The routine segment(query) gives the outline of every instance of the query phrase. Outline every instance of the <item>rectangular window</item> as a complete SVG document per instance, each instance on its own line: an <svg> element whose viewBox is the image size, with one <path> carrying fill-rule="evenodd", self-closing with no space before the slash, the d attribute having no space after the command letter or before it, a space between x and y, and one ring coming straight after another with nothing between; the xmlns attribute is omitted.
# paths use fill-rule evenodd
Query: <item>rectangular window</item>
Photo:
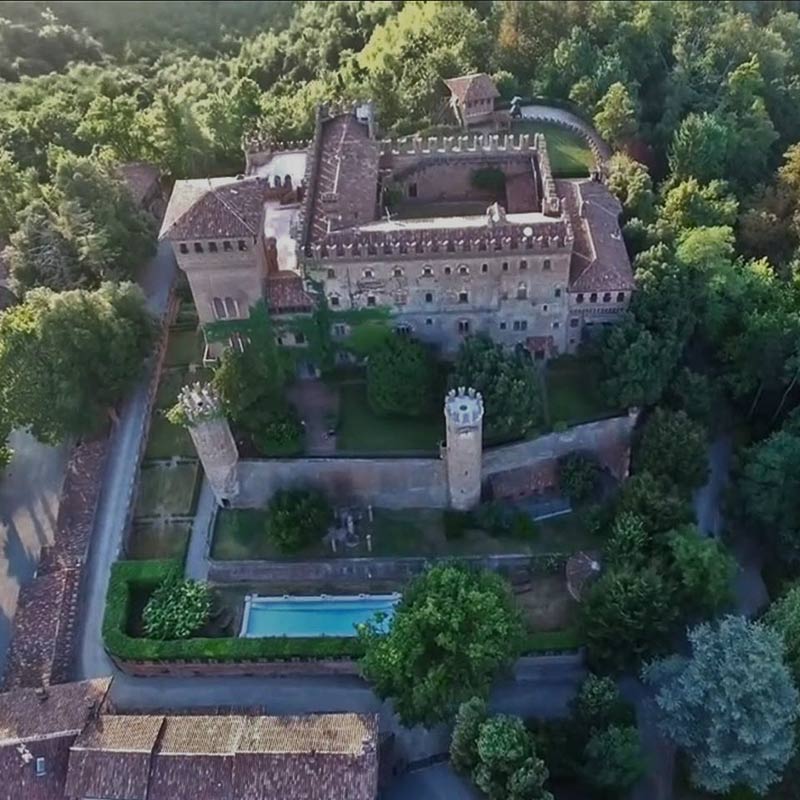
<svg viewBox="0 0 800 800"><path fill-rule="evenodd" d="M299 345L305 344L305 337L303 333L301 332L296 332L295 335L295 342L298 346Z"/></svg>
<svg viewBox="0 0 800 800"><path fill-rule="evenodd" d="M407 294L404 292L399 292L395 294L395 303L398 305L405 305L407 301Z"/></svg>
<svg viewBox="0 0 800 800"><path fill-rule="evenodd" d="M551 260L549 259L544 259L543 266L543 271L550 271L551 269Z"/></svg>
<svg viewBox="0 0 800 800"><path fill-rule="evenodd" d="M603 296L603 303L607 303L611 301L611 294L610 292L606 292Z"/></svg>
<svg viewBox="0 0 800 800"><path fill-rule="evenodd" d="M221 298L215 297L212 302L213 311L215 319L226 319L226 312L224 303Z"/></svg>
<svg viewBox="0 0 800 800"><path fill-rule="evenodd" d="M444 268L444 274L446 275L450 275L452 271L451 267L448 266Z"/></svg>
<svg viewBox="0 0 800 800"><path fill-rule="evenodd" d="M237 301L233 298L227 297L225 300L226 317L231 318L237 318L240 316L239 311L239 306Z"/></svg>
<svg viewBox="0 0 800 800"><path fill-rule="evenodd" d="M234 333L229 340L229 346L239 352L244 352L244 341L242 336L238 333Z"/></svg>
<svg viewBox="0 0 800 800"><path fill-rule="evenodd" d="M203 253L203 248L202 243L198 242L194 242L194 251L197 253Z"/></svg>
<svg viewBox="0 0 800 800"><path fill-rule="evenodd" d="M490 266L486 263L483 263L481 267L481 272L483 273L487 273L488 271L488 266Z"/></svg>
<svg viewBox="0 0 800 800"><path fill-rule="evenodd" d="M223 249L225 252L229 252L233 250L232 243L232 242L228 240L224 240L226 241L223 241Z"/></svg>
<svg viewBox="0 0 800 800"><path fill-rule="evenodd" d="M468 293L466 292L460 292L458 297L458 301L460 304L464 304L468 303L469 298L468 297Z"/></svg>
<svg viewBox="0 0 800 800"><path fill-rule="evenodd" d="M559 321L554 321L552 326L554 329L558 329L560 326L560 325Z"/></svg>
<svg viewBox="0 0 800 800"><path fill-rule="evenodd" d="M554 294L554 295L556 298L560 298L561 296L561 292L562 292L561 288L556 288Z"/></svg>
<svg viewBox="0 0 800 800"><path fill-rule="evenodd" d="M35 761L35 773L37 777L42 777L46 775L46 762L44 757L37 757Z"/></svg>
<svg viewBox="0 0 800 800"><path fill-rule="evenodd" d="M238 240L238 251L242 251L246 250L246 244L244 240Z"/></svg>
<svg viewBox="0 0 800 800"><path fill-rule="evenodd" d="M429 266L425 266L423 269L423 276L427 277L432 276L432 268Z"/></svg>
<svg viewBox="0 0 800 800"><path fill-rule="evenodd" d="M180 253L185 254L189 252L188 245L185 243L180 243L179 247Z"/></svg>
<svg viewBox="0 0 800 800"><path fill-rule="evenodd" d="M548 306L547 304L544 304L542 307L543 312L547 312L549 307Z"/></svg>
<svg viewBox="0 0 800 800"><path fill-rule="evenodd" d="M338 296L332 296L329 300L331 306L334 307L338 307L340 304L340 300Z"/></svg>
<svg viewBox="0 0 800 800"><path fill-rule="evenodd" d="M367 297L367 305L370 306L375 306L376 304L376 297L371 295Z"/></svg>
<svg viewBox="0 0 800 800"><path fill-rule="evenodd" d="M594 292L590 294L590 302L592 303L596 303L598 298L598 296L596 292Z"/></svg>
<svg viewBox="0 0 800 800"><path fill-rule="evenodd" d="M502 262L502 267L501 267L503 272L507 272L509 269L509 263L507 262Z"/></svg>
<svg viewBox="0 0 800 800"><path fill-rule="evenodd" d="M212 241L208 243L209 252L214 253L218 252L218 248L217 243Z"/></svg>
<svg viewBox="0 0 800 800"><path fill-rule="evenodd" d="M346 335L346 329L345 325L341 323L334 324L334 335L338 337L342 337Z"/></svg>
<svg viewBox="0 0 800 800"><path fill-rule="evenodd" d="M527 270L528 266L528 265L526 260L521 260L519 263L519 268L522 272L522 270Z"/></svg>
<svg viewBox="0 0 800 800"><path fill-rule="evenodd" d="M327 278L330 279L334 279L336 278L336 274L335 269L331 268L327 268Z"/></svg>
<svg viewBox="0 0 800 800"><path fill-rule="evenodd" d="M458 320L458 332L461 334L468 334L470 329L470 325L469 320Z"/></svg>
<svg viewBox="0 0 800 800"><path fill-rule="evenodd" d="M625 293L620 291L617 295L617 302L620 303L624 302L625 298Z"/></svg>
<svg viewBox="0 0 800 800"><path fill-rule="evenodd" d="M576 301L579 305L580 304L584 302L584 294L579 292L576 296Z"/></svg>
<svg viewBox="0 0 800 800"><path fill-rule="evenodd" d="M417 184L415 183L410 183L408 186L408 196L411 198L416 198L418 193Z"/></svg>
<svg viewBox="0 0 800 800"><path fill-rule="evenodd" d="M571 318L570 321L570 327L575 328L577 328L579 324L579 319L577 318Z"/></svg>
<svg viewBox="0 0 800 800"><path fill-rule="evenodd" d="M507 323L505 321L501 321L499 324L499 329L503 331L505 331L507 327Z"/></svg>
<svg viewBox="0 0 800 800"><path fill-rule="evenodd" d="M430 303L433 301L433 294L429 292L425 294L425 302Z"/></svg>

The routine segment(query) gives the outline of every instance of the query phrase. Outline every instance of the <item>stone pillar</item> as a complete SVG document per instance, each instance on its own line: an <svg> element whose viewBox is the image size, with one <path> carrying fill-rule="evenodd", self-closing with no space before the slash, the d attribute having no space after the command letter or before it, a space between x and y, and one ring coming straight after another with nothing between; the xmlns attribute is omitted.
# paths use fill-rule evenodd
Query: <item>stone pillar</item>
<svg viewBox="0 0 800 800"><path fill-rule="evenodd" d="M196 448L207 478L219 504L223 505L235 498L239 492L238 469L239 454L227 420L222 410L220 399L211 385L197 383L183 388L179 396L178 401L185 415L187 427Z"/></svg>
<svg viewBox="0 0 800 800"><path fill-rule="evenodd" d="M451 390L445 398L444 411L446 422L446 459L449 506L457 510L468 510L479 504L481 493L482 428L484 408L481 395L473 389L460 388Z"/></svg>

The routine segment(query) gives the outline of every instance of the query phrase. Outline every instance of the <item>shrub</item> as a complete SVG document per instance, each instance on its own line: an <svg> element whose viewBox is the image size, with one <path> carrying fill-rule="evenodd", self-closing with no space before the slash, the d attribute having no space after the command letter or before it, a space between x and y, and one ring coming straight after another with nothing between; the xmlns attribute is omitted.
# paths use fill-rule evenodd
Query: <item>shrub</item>
<svg viewBox="0 0 800 800"><path fill-rule="evenodd" d="M590 674L582 684L573 704L576 724L588 734L594 730L601 730L613 723L627 725L634 722L634 715L632 709L622 698L616 684L611 677Z"/></svg>
<svg viewBox="0 0 800 800"><path fill-rule="evenodd" d="M428 350L420 343L405 336L396 335L387 337L370 355L367 366L367 395L370 405L377 415L419 416L430 412L434 396L436 377L435 364Z"/></svg>
<svg viewBox="0 0 800 800"><path fill-rule="evenodd" d="M280 550L288 553L298 551L320 539L325 533L332 517L330 505L322 493L315 490L295 489L278 491L270 502L267 527L268 535Z"/></svg>
<svg viewBox="0 0 800 800"><path fill-rule="evenodd" d="M197 581L182 578L176 569L167 576L155 590L148 601L143 613L144 628L150 637L163 640L188 638L204 626L208 620L211 606L211 595L207 585Z"/></svg>
<svg viewBox="0 0 800 800"><path fill-rule="evenodd" d="M599 465L594 457L586 453L572 452L561 458L558 463L559 477L560 486L564 494L573 502L580 503L589 499L596 491L599 481Z"/></svg>
<svg viewBox="0 0 800 800"><path fill-rule="evenodd" d="M450 761L455 770L464 774L470 774L478 763L477 740L481 727L488 717L487 705L483 698L474 697L460 705L456 717L450 747Z"/></svg>
<svg viewBox="0 0 800 800"><path fill-rule="evenodd" d="M623 726L613 725L604 730L596 731L589 740L585 749L585 763L583 771L587 781L597 789L614 792L615 797L624 797L645 772L645 762L637 728L631 725Z"/></svg>

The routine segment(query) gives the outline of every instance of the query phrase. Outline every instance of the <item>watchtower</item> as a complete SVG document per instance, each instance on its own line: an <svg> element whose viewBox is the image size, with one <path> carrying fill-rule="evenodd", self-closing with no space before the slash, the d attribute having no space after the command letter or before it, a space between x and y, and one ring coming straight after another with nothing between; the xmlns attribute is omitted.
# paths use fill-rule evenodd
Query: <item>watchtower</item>
<svg viewBox="0 0 800 800"><path fill-rule="evenodd" d="M446 460L449 504L451 508L458 510L468 510L479 504L481 493L482 426L484 410L482 395L471 388L460 387L446 394L444 409L446 424Z"/></svg>
<svg viewBox="0 0 800 800"><path fill-rule="evenodd" d="M196 383L182 389L179 395L178 402L185 416L187 427L196 448L207 478L219 504L226 505L237 496L239 491L238 472L239 453L227 420L224 415L219 397L211 385Z"/></svg>

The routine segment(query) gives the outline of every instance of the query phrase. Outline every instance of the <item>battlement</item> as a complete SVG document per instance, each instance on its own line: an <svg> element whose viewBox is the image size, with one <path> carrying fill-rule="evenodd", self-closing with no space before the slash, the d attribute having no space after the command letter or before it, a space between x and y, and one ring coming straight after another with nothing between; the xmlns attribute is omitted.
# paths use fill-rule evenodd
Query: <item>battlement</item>
<svg viewBox="0 0 800 800"><path fill-rule="evenodd" d="M510 134L478 134L474 135L418 137L406 137L398 139L389 139L381 141L381 155L415 155L448 153L452 154L525 153L535 152L536 146L531 144L529 134L514 135Z"/></svg>
<svg viewBox="0 0 800 800"><path fill-rule="evenodd" d="M561 214L561 204L556 189L556 185L553 175L545 138L543 134L537 133L535 137L535 148L538 154L539 168L541 178L543 198L542 199L542 212L548 215L557 216Z"/></svg>
<svg viewBox="0 0 800 800"><path fill-rule="evenodd" d="M283 141L277 142L273 140L268 136L263 134L254 134L244 138L242 143L243 149L246 155L260 154L268 155L285 152L293 152L304 151L311 147L312 140Z"/></svg>
<svg viewBox="0 0 800 800"><path fill-rule="evenodd" d="M178 402L186 417L189 426L197 425L213 419L218 419L224 417L221 401L215 389L209 384L202 384L197 382L192 385L183 387L178 396Z"/></svg>
<svg viewBox="0 0 800 800"><path fill-rule="evenodd" d="M572 227L565 218L549 222L538 222L530 224L513 224L506 220L483 227L427 229L404 228L387 231L370 231L355 229L332 232L306 248L306 255L318 259L342 259L372 258L384 256L418 256L423 254L557 251L572 248Z"/></svg>
<svg viewBox="0 0 800 800"><path fill-rule="evenodd" d="M449 391L445 398L444 413L449 423L458 427L463 426L471 427L476 425L482 420L484 409L482 395L473 388L458 387Z"/></svg>

